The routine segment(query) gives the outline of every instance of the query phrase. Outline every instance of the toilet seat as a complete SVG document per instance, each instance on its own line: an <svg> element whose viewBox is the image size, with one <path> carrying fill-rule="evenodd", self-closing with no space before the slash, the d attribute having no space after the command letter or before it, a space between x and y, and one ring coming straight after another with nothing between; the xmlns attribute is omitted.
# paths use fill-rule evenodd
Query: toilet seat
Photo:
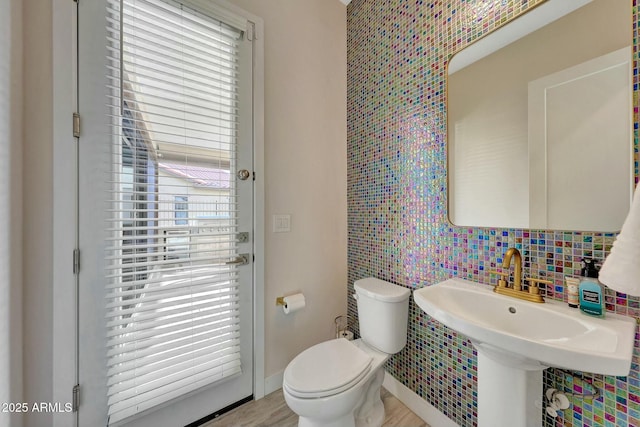
<svg viewBox="0 0 640 427"><path fill-rule="evenodd" d="M343 338L323 342L307 349L294 358L285 370L283 383L289 393L294 396L302 398L317 398L329 396L339 393L352 387L356 384L370 371L373 357L365 352L349 341Z"/></svg>

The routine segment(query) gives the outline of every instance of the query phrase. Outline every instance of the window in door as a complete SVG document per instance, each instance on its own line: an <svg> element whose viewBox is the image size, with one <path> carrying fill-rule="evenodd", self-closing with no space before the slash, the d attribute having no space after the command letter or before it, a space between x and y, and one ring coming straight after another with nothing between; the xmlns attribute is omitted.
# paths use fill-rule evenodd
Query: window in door
<svg viewBox="0 0 640 427"><path fill-rule="evenodd" d="M109 423L122 420L197 390L241 373L238 267L227 262L237 256L237 195L232 173L236 169L238 117L238 45L242 35L240 31L181 3L165 0L121 0L110 2L108 17L109 67L112 130L110 215L107 241L106 356Z"/></svg>

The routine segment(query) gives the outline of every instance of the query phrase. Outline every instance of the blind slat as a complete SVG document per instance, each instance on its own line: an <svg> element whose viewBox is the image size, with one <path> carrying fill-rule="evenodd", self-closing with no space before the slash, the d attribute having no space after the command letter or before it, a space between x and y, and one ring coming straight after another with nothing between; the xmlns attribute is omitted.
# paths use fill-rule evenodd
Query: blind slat
<svg viewBox="0 0 640 427"><path fill-rule="evenodd" d="M108 395L113 395L129 388L137 387L141 384L152 383L169 376L174 373L194 365L208 365L212 367L218 366L228 362L227 357L231 355L233 359L236 349L232 347L229 342L223 342L209 348L190 354L190 358L186 360L170 360L147 365L143 367L137 367L135 371L124 372L113 377L109 388ZM212 353L217 356L216 360L212 364ZM237 343L237 339L232 341ZM215 354L219 350L219 354ZM154 386L158 386L157 382Z"/></svg>
<svg viewBox="0 0 640 427"><path fill-rule="evenodd" d="M138 200L122 200L118 198L124 195L140 194L144 192L134 188L134 183L136 186L149 185L144 182L135 182L134 178L140 178L144 176L140 174L132 174L122 173L111 176L118 179L113 181L108 179L106 181L116 185L122 185L122 188L112 190L111 195L116 197L109 199L110 202L137 202L141 204L147 201L142 199ZM190 190L193 190L193 183L175 184L168 183L162 186L174 191L164 193L164 195L175 196L189 196ZM233 187L233 180L226 178L219 180L221 185L228 184L227 187ZM224 195L233 203L236 203L236 196L228 194ZM211 187L213 190L226 189L224 185L219 188ZM110 208L111 212L121 211L123 209L118 209ZM188 170L188 165L184 164L182 166ZM143 210L148 208L134 208L138 210ZM195 196L199 194L196 192L191 193ZM183 191L177 195L175 191ZM124 187L124 184L129 184L129 187ZM210 203L217 203L213 199ZM213 218L202 218L204 220ZM149 208L148 209L153 210L156 208ZM223 218L214 218L218 220ZM189 178L187 175L183 177Z"/></svg>
<svg viewBox="0 0 640 427"><path fill-rule="evenodd" d="M195 310L203 306L208 307L217 302L220 311L227 311L228 297L235 294L234 288L225 288L226 292L220 292L220 289L212 289L208 286L202 286L202 289L197 296L197 298L193 298L193 291L183 289L170 292L152 292L140 293L133 306L129 308L123 308L106 313L106 318L117 318L134 314L140 314L159 311L168 308L183 305L189 303L190 305L189 309ZM224 298L221 302L214 300ZM205 294L211 298L205 299ZM145 307L140 307L143 303Z"/></svg>
<svg viewBox="0 0 640 427"><path fill-rule="evenodd" d="M116 299L125 298L134 298L143 292L135 287L146 284L164 284L165 280L161 277L159 278L145 278L144 280L130 281L125 283L114 284L106 290L110 291L107 297L110 300L115 299L113 305L107 304L108 309L121 305ZM226 269L215 275L209 276L219 282L219 287L227 287L227 281L235 283L237 276L237 272L232 269ZM190 281L182 281L174 284L164 286L164 289L171 290L191 287ZM178 266L171 272L184 270L183 266Z"/></svg>
<svg viewBox="0 0 640 427"><path fill-rule="evenodd" d="M149 348L137 351L135 355L128 353L120 354L117 356L112 356L109 361L112 374L120 372L129 368L133 369L137 366L143 366L147 364L169 359L175 357L189 357L190 352L207 348L212 344L206 339L199 341L190 343L187 345L181 342L174 344L170 341L165 342L159 347L159 351ZM141 365L137 359L144 357L145 363ZM223 333L231 333L227 330L223 329Z"/></svg>
<svg viewBox="0 0 640 427"><path fill-rule="evenodd" d="M161 277L156 280L149 279L128 281L126 282L127 286L123 286L123 282L113 282L106 287L107 290L119 289L125 287L140 285L147 283L162 283L163 281ZM234 280L238 277L236 271L231 270L231 275L227 272L230 270L221 270L218 275L212 274L212 277L228 278L228 280ZM169 273L173 273L183 271L184 267L181 265L175 265L173 266L168 266L163 268L163 272ZM190 286L189 282L181 282L178 286ZM125 275L121 276L125 278ZM111 298L109 295L107 298Z"/></svg>
<svg viewBox="0 0 640 427"><path fill-rule="evenodd" d="M151 391L173 383L178 379L182 379L188 371L189 375L220 366L237 359L236 352L231 351L232 354L225 355L220 359L209 360L203 363L196 365L190 365L181 370L177 370L183 366L177 365L175 370L169 370L168 375L145 383L137 383L134 381L131 382L130 387L124 387L120 390L119 384L108 391L108 395L118 394L117 400L129 398L132 396ZM235 350L233 347L229 350Z"/></svg>
<svg viewBox="0 0 640 427"><path fill-rule="evenodd" d="M156 90L160 92L164 95L171 96L173 101L184 103L183 98L188 98L196 102L200 101L200 104L193 104L200 106L208 106L209 114L216 114L230 118L228 121L233 121L237 116L238 110L236 106L236 99L227 97L226 98L214 93L207 93L199 89L186 88L184 92L172 91L165 88L148 83L144 84L137 82L135 84L141 87L152 90ZM190 124L209 124L204 121L198 121L191 119L186 122ZM209 95L213 98L206 98L190 93L191 91ZM145 111L141 109L129 108L134 112L144 113ZM107 85L107 89L120 90L115 86ZM124 90L124 93L131 94L131 90ZM219 116L215 118L221 119ZM214 100L219 98L219 101ZM171 118L173 116L166 116Z"/></svg>
<svg viewBox="0 0 640 427"><path fill-rule="evenodd" d="M109 228L105 231L160 231L167 228L166 226L159 225L161 226L151 226L147 227L141 226L134 226L123 228ZM129 221L138 222L143 222L143 219L133 219ZM237 228L237 226L233 224L230 224L226 227L233 228ZM148 238L159 237L149 233ZM189 229L189 225L185 225L183 229ZM153 222L150 219L149 222Z"/></svg>
<svg viewBox="0 0 640 427"><path fill-rule="evenodd" d="M207 304L212 301L205 300L194 304L175 304L171 309L166 309L160 315L157 313L150 313L146 311L139 311L140 315L121 318L114 320L107 321L107 328L121 327L125 325L131 325L133 321L135 330L141 330L153 328L159 328L160 326L176 324L185 321L189 321L194 317L203 316L211 316L219 313L220 309L217 305ZM227 302L234 302L238 300L230 300Z"/></svg>
<svg viewBox="0 0 640 427"><path fill-rule="evenodd" d="M159 240L184 238L187 239L194 239L194 241L178 242L167 242L152 244L138 244L114 246L109 249L109 252L116 253L120 253L123 249L140 250L171 248L175 248L187 246L191 247L208 244L224 244L238 243L237 236L233 234L224 233L226 234L199 234L177 235L160 235ZM193 249L188 252L182 251L185 253L196 253L200 251L205 252L216 252L229 251L229 248L211 249L206 249ZM106 259L119 259L126 255L119 256L110 256ZM169 253L173 251L158 251L160 255ZM209 239L203 238L207 236L218 237Z"/></svg>
<svg viewBox="0 0 640 427"><path fill-rule="evenodd" d="M110 404L109 411L110 418L112 422L119 421L143 411L171 400L210 384L233 376L241 373L241 368L239 359L222 366L217 366L211 369L200 372L161 388L153 390L147 393L142 393L132 398L119 400L117 403Z"/></svg>
<svg viewBox="0 0 640 427"><path fill-rule="evenodd" d="M178 235L174 236L167 236L166 239L174 239L179 240L173 243L146 244L126 246L119 246L119 248L123 248L136 250L138 254L142 253L146 256L153 254L159 256L166 256L170 255L175 256L182 255L184 256L204 254L216 254L218 259L222 256L230 257L229 253L233 253L236 239L220 240L222 239L200 239L198 235ZM113 261L127 259L132 256L130 252L119 249L110 249L110 251L116 255L109 255L105 257L106 260ZM160 236L157 240L164 240L166 236ZM225 246L215 248L210 245ZM191 238L195 241L183 241Z"/></svg>
<svg viewBox="0 0 640 427"><path fill-rule="evenodd" d="M112 345L108 351L109 356L117 354L121 345L123 346L132 343L133 345L144 346L143 348L150 345L154 345L159 341L170 338L172 336L181 336L185 329L183 325L175 325L163 328L161 336L154 330L128 332L124 334L115 334L110 341ZM206 319L199 319L193 322L190 326L195 334L201 333L203 331L209 331L214 330L216 334L219 334L219 321L228 317L227 313L221 313Z"/></svg>
<svg viewBox="0 0 640 427"><path fill-rule="evenodd" d="M141 366L135 363L135 360L124 361L113 368L114 377L110 379L110 384L114 385L120 382L121 379L125 379L140 369L143 369L148 366L171 365L171 361L178 363L183 360L187 360L200 355L204 355L208 352L224 351L231 345L230 342L235 342L239 337L238 326L229 324L223 327L219 327L214 331L219 333L215 337L212 333L198 338L199 346L188 345L188 351L184 351L185 347L185 343L184 339L173 342L167 341L163 343L163 357L154 354L155 360L149 356L147 365ZM148 346L137 351L144 351L148 350Z"/></svg>
<svg viewBox="0 0 640 427"><path fill-rule="evenodd" d="M155 51L140 46L137 50L142 52L137 56L138 62L133 62L129 59L125 58L121 59L118 68L120 71L130 69L137 71L141 75L146 75L141 72L153 70L156 74L165 75L178 78L182 76L187 81L191 83L205 84L207 83L212 84L217 87L223 84L232 86L230 94L235 92L234 84L235 80L231 80L229 77L234 68L230 63L225 69L226 73L218 73L216 77L212 79L203 71L218 71L209 67L203 66L200 71L193 66L187 67L188 63L183 64L181 68L172 67L168 67L162 58L162 49ZM125 79L120 81L121 84L127 81Z"/></svg>
<svg viewBox="0 0 640 427"><path fill-rule="evenodd" d="M194 28L203 27L207 27L211 31L223 31L232 38L237 38L243 29L245 25L232 22L228 25L222 24L226 17L221 19L218 15L221 11L214 10L210 10L211 13L205 13L204 22L202 15L190 13L187 15L183 15L183 8L177 8L167 3L160 3L153 1L139 1L136 3L127 3L125 7L132 8L137 6L141 9L148 11L154 10L156 14L163 14L173 17L172 22L183 20L189 21L189 25ZM119 0L108 0L110 4L107 9L117 14L121 8L116 4ZM188 8L192 7L193 0L188 0L184 3ZM142 5L146 5L143 9Z"/></svg>
<svg viewBox="0 0 640 427"><path fill-rule="evenodd" d="M171 108L164 98L148 96L148 99L156 98L162 103L140 102L128 106L128 111L136 115L128 120L124 130L130 130L142 126L163 124L171 125L165 121L157 121L160 117L172 122L172 126L188 126L209 131L212 135L222 135L227 136L231 134L229 129L234 129L234 123L238 118L237 110L235 105L226 105L210 100L209 106L203 109L201 105L188 106L182 101L173 102L180 108ZM145 114L151 115L156 120L143 120ZM117 111L109 117L119 119L120 115ZM188 112L184 109L188 107L192 107ZM117 90L114 86L108 87L113 90ZM125 90L126 95L131 91ZM183 93L179 96L188 96ZM111 97L117 99L116 95ZM194 109L199 107L200 111ZM211 122L215 120L217 124ZM215 110L218 106L222 107Z"/></svg>
<svg viewBox="0 0 640 427"><path fill-rule="evenodd" d="M228 261L232 260L233 254L229 254L231 256L223 258L211 256L194 256L189 259L189 263L200 263L199 267L205 264L215 266L225 266ZM140 267L160 267L164 264L172 264L182 261L170 259L158 260L140 262L136 261L135 264L129 263L122 263L122 268L129 268L133 266ZM157 254L152 253L147 254L132 254L130 258L152 258ZM117 269L119 264L115 264L106 268L110 271ZM112 273L106 276L110 278L118 276Z"/></svg>
<svg viewBox="0 0 640 427"><path fill-rule="evenodd" d="M210 328L210 334L204 336L200 330L199 335L193 337L184 334L188 331L186 328L175 332L169 339L161 340L143 340L140 347L130 351L143 352L149 357L146 358L147 364L165 361L178 357L190 357L191 352L207 349L216 344L228 341L231 337L236 335L238 331L238 325L233 324L229 319L222 321L218 319L214 325ZM127 358L126 356L115 358L119 353L111 352L110 356L119 362L113 366L112 371L114 375L131 370L139 369L141 365L137 362L135 358ZM132 348L136 344L132 342L128 342L123 348ZM187 343L189 351L184 351ZM191 343L187 340L194 340ZM207 325L205 322L201 325Z"/></svg>
<svg viewBox="0 0 640 427"><path fill-rule="evenodd" d="M158 328L167 327L177 327L181 324L188 321L192 322L196 321L191 317L196 317L200 320L209 320L214 318L221 311L216 308L212 308L198 313L194 313L187 311L173 318L153 318L151 322L139 321L136 319L132 319L133 323L129 324L125 322L112 329L108 332L108 336L113 337L121 336L124 334L134 334L141 331L158 330ZM229 301L231 303L235 303L240 300L235 298ZM229 315L229 319L235 316ZM121 354L119 355L124 357L127 355ZM109 347L113 344L109 343Z"/></svg>
<svg viewBox="0 0 640 427"><path fill-rule="evenodd" d="M236 60L232 51L236 49L235 43L222 50L214 45L206 46L209 50L199 47L198 44L205 45L202 40L192 39L182 32L183 28L176 29L170 28L161 29L152 22L145 21L139 16L130 22L125 22L125 28L122 34L124 40L128 42L124 46L124 53L129 54L135 53L136 58L139 54L139 49L144 48L147 53L157 53L156 49L161 49L168 63L172 61L182 64L219 68L222 75L233 76ZM129 29L135 24L135 32Z"/></svg>
<svg viewBox="0 0 640 427"><path fill-rule="evenodd" d="M237 93L237 89L236 85L229 86L231 81L225 76L217 76L213 75L207 80L208 73L203 73L199 70L190 69L186 75L181 69L171 68L166 67L166 63L159 59L149 58L145 58L145 63L136 63L123 59L115 58L112 56L107 56L106 58L110 65L107 65L107 69L112 71L114 75L106 76L109 80L116 88L120 88L123 84L136 82L135 77L145 77L151 79L159 79L162 75L166 77L165 81L180 84L186 84L188 88L192 85L201 86L209 85L213 88L225 87L229 93L225 94L227 98L231 99L233 94ZM131 72L128 79L119 77L117 73L120 71L123 63L126 69ZM119 52L114 49L109 50L115 54ZM114 44L118 40L113 40Z"/></svg>
<svg viewBox="0 0 640 427"><path fill-rule="evenodd" d="M154 142L159 143L168 143L175 144L182 143L182 141L188 140L192 145L197 147L200 144L206 144L211 145L215 144L214 148L218 149L222 149L224 145L232 145L225 139L229 139L234 135L229 135L220 133L214 134L210 134L209 137L197 137L193 135L155 131L154 134ZM211 136L219 136L221 140L212 139ZM135 131L138 129L132 128L125 128L123 129ZM220 130L224 130L222 127Z"/></svg>

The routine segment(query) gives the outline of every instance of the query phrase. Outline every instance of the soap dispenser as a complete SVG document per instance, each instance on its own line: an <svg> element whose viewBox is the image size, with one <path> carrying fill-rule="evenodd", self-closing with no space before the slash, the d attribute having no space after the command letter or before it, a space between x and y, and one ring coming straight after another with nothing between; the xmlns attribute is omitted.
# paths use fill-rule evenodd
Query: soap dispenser
<svg viewBox="0 0 640 427"><path fill-rule="evenodd" d="M581 270L581 281L579 287L579 302L580 310L586 314L598 317L604 317L606 311L604 303L604 287L599 283L598 278L599 269L593 259L582 259L583 266Z"/></svg>

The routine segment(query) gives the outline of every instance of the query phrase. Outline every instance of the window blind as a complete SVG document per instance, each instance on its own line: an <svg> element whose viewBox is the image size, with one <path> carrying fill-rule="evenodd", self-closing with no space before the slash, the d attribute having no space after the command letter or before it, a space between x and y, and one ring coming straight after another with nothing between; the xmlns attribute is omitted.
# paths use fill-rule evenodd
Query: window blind
<svg viewBox="0 0 640 427"><path fill-rule="evenodd" d="M193 391L240 373L238 273L235 266L226 263L236 257L236 215L238 208L235 186L238 74L238 42L242 36L241 31L203 13L176 2L161 0L109 0L107 10L107 93L112 134L110 150L111 167L109 207L110 219L107 228L106 274L108 279L106 305L106 348L109 418L110 423L122 420Z"/></svg>

